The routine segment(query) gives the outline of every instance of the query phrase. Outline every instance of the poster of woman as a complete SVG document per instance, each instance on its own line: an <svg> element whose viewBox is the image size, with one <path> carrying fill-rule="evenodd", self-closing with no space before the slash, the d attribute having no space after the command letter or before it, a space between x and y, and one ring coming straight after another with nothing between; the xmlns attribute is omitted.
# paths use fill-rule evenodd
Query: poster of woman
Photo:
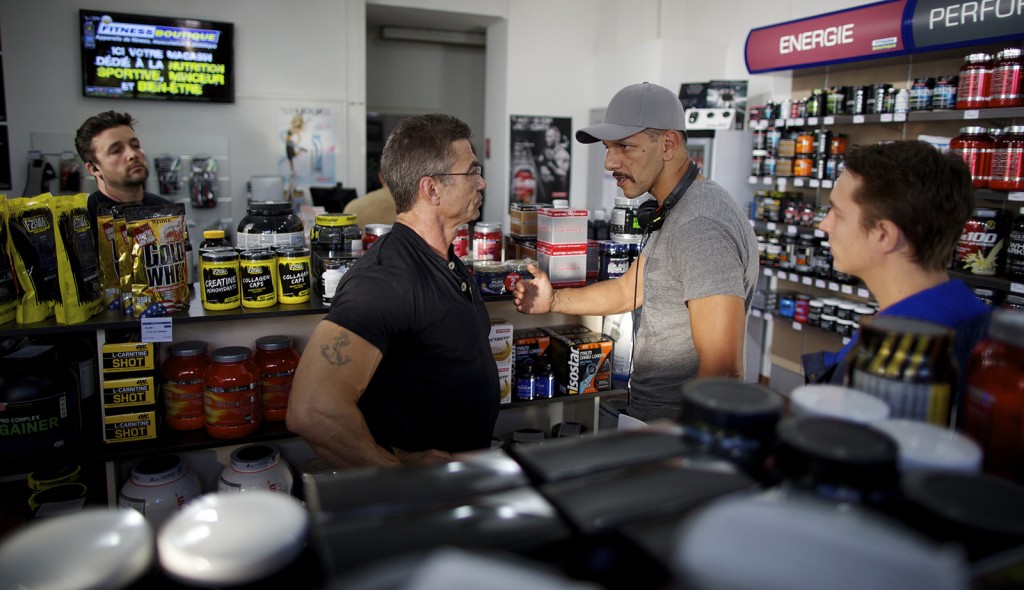
<svg viewBox="0 0 1024 590"><path fill-rule="evenodd" d="M530 204L551 204L554 199L568 199L571 174L571 119L546 116L530 116L512 115L511 120L511 202Z"/></svg>

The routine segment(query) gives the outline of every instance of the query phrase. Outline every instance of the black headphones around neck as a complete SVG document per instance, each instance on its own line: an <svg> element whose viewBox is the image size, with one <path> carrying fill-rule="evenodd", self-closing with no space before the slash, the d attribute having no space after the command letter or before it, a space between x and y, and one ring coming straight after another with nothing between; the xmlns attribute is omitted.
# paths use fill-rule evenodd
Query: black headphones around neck
<svg viewBox="0 0 1024 590"><path fill-rule="evenodd" d="M654 199L643 202L638 208L635 217L642 233L648 234L658 230L662 227L671 209L680 199L699 174L699 166L691 160L686 173L680 182L660 206Z"/></svg>

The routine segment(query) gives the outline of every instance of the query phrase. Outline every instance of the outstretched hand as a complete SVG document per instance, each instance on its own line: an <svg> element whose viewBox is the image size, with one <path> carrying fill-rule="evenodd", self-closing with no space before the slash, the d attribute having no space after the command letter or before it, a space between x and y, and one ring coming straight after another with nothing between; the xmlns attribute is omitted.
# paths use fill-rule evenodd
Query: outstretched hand
<svg viewBox="0 0 1024 590"><path fill-rule="evenodd" d="M541 270L536 264L528 264L528 270L535 278L518 282L515 289L514 302L516 308L520 313L531 314L543 314L551 311L554 293L548 275Z"/></svg>

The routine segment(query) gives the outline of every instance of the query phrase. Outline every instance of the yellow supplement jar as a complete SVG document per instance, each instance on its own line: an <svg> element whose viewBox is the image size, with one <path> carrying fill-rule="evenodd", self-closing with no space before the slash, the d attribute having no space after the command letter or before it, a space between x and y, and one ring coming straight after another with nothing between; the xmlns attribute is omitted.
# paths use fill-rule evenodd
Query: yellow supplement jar
<svg viewBox="0 0 1024 590"><path fill-rule="evenodd" d="M277 250L277 263L279 282L278 298L280 303L287 304L305 303L309 301L312 287L311 276L310 249L305 247L288 247Z"/></svg>
<svg viewBox="0 0 1024 590"><path fill-rule="evenodd" d="M237 252L232 248L215 248L202 252L200 262L201 296L204 309L211 310L227 310L239 308L240 303L239 272L239 260Z"/></svg>
<svg viewBox="0 0 1024 590"><path fill-rule="evenodd" d="M239 254L240 271L241 305L246 308L265 308L275 305L278 300L278 284L276 256L272 250L246 250Z"/></svg>

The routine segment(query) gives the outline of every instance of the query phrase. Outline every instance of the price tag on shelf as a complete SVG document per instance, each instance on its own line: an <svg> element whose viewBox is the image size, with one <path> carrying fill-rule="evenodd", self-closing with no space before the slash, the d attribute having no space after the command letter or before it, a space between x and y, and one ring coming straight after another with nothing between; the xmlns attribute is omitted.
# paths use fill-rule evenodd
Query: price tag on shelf
<svg viewBox="0 0 1024 590"><path fill-rule="evenodd" d="M774 123L775 128L776 127L783 127L787 124L785 119L776 119Z"/></svg>
<svg viewBox="0 0 1024 590"><path fill-rule="evenodd" d="M787 281L789 278L787 273L785 272L781 272L781 270L778 274L779 281L780 280Z"/></svg>
<svg viewBox="0 0 1024 590"><path fill-rule="evenodd" d="M800 127L805 125L805 121L804 118L796 118L792 120L792 125L795 126Z"/></svg>
<svg viewBox="0 0 1024 590"><path fill-rule="evenodd" d="M143 342L173 342L172 334L173 330L172 319L167 317L153 317L151 318L143 318L140 320L141 328L141 338Z"/></svg>
<svg viewBox="0 0 1024 590"><path fill-rule="evenodd" d="M976 109L971 109L973 110L968 110L964 111L964 120L974 120L979 119L980 111Z"/></svg>
<svg viewBox="0 0 1024 590"><path fill-rule="evenodd" d="M884 123L888 123L893 122L894 116L892 113L884 113L880 115L880 122Z"/></svg>
<svg viewBox="0 0 1024 590"><path fill-rule="evenodd" d="M871 297L870 291L868 289L864 288L858 288L857 291L857 296L863 298L867 299Z"/></svg>
<svg viewBox="0 0 1024 590"><path fill-rule="evenodd" d="M852 286L845 284L841 286L840 291L841 293L849 295L852 295L854 291Z"/></svg>
<svg viewBox="0 0 1024 590"><path fill-rule="evenodd" d="M757 184L759 177L753 176L749 176L748 179L748 184Z"/></svg>
<svg viewBox="0 0 1024 590"><path fill-rule="evenodd" d="M827 126L830 125L834 125L835 123L835 117L833 116L825 116L824 119L823 124Z"/></svg>
<svg viewBox="0 0 1024 590"><path fill-rule="evenodd" d="M808 181L809 187L814 188L818 188L821 184L820 180L816 179L811 179Z"/></svg>
<svg viewBox="0 0 1024 590"><path fill-rule="evenodd" d="M826 289L826 283L824 280L820 279L816 279L814 283L814 287L821 289Z"/></svg>
<svg viewBox="0 0 1024 590"><path fill-rule="evenodd" d="M810 277L805 276L801 278L801 282L803 285L810 286L813 284L813 279Z"/></svg>
<svg viewBox="0 0 1024 590"><path fill-rule="evenodd" d="M836 292L840 291L839 290L839 284L835 282L829 282L827 286L828 290Z"/></svg>
<svg viewBox="0 0 1024 590"><path fill-rule="evenodd" d="M1024 294L1024 284L1014 282L1010 282L1010 291L1014 293Z"/></svg>
<svg viewBox="0 0 1024 590"><path fill-rule="evenodd" d="M771 177L764 177L762 183L763 185L770 186L773 184L773 178Z"/></svg>
<svg viewBox="0 0 1024 590"><path fill-rule="evenodd" d="M794 321L792 323L792 329L796 331L802 331L803 326L800 322Z"/></svg>
<svg viewBox="0 0 1024 590"><path fill-rule="evenodd" d="M811 126L815 126L818 125L818 117L808 117L807 120L807 125Z"/></svg>
<svg viewBox="0 0 1024 590"><path fill-rule="evenodd" d="M757 318L761 318L763 314L761 310L754 308L752 308L750 313L752 317Z"/></svg>
<svg viewBox="0 0 1024 590"><path fill-rule="evenodd" d="M855 124L863 124L865 121L865 116L863 115L854 115L852 119L852 123Z"/></svg>
<svg viewBox="0 0 1024 590"><path fill-rule="evenodd" d="M813 234L815 238L824 238L828 235L824 231L819 229L815 229Z"/></svg>
<svg viewBox="0 0 1024 590"><path fill-rule="evenodd" d="M777 227L776 223L774 222L768 222L767 221L766 226L767 231L775 231Z"/></svg>
<svg viewBox="0 0 1024 590"><path fill-rule="evenodd" d="M894 122L905 122L907 119L907 114L905 113L895 113L894 116Z"/></svg>
<svg viewBox="0 0 1024 590"><path fill-rule="evenodd" d="M1024 192L1010 192L1007 197L1009 201L1024 201Z"/></svg>
<svg viewBox="0 0 1024 590"><path fill-rule="evenodd" d="M773 277L774 273L773 269L769 268L766 268L763 270L764 276L769 277Z"/></svg>
<svg viewBox="0 0 1024 590"><path fill-rule="evenodd" d="M822 180L821 184L822 188L830 189L833 188L834 182L834 181L830 179L825 179L827 180Z"/></svg>
<svg viewBox="0 0 1024 590"><path fill-rule="evenodd" d="M843 346L845 346L850 343L851 338L847 336L845 336L842 338L842 342Z"/></svg>
<svg viewBox="0 0 1024 590"><path fill-rule="evenodd" d="M796 187L803 187L805 183L804 179L802 178L794 178L793 182L793 186Z"/></svg>

